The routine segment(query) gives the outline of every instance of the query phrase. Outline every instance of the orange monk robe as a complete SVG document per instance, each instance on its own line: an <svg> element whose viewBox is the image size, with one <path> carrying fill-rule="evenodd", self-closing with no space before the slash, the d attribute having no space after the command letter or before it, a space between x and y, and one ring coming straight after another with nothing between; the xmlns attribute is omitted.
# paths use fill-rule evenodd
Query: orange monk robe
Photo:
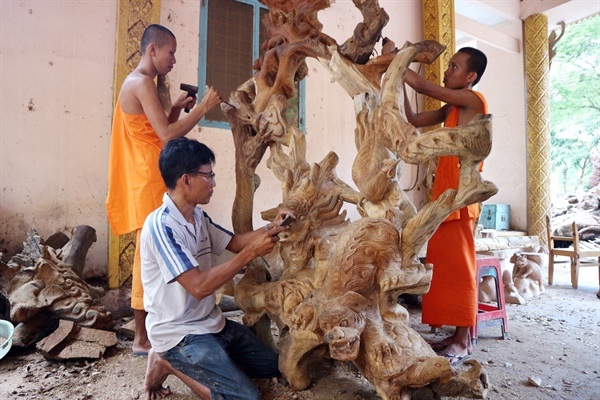
<svg viewBox="0 0 600 400"><path fill-rule="evenodd" d="M132 280L131 307L136 310L143 310L143 287L141 281L141 264L139 240L141 229L146 217L162 204L162 198L166 190L158 165L158 160L163 144L152 127L145 114L126 114L122 111L119 98L116 105L113 120L110 147L108 177L108 193L106 203L108 219L116 236L131 232L136 231L136 248L132 268Z"/></svg>
<svg viewBox="0 0 600 400"><path fill-rule="evenodd" d="M115 108L110 146L108 177L108 193L106 203L108 218L115 235L121 235L141 228L147 216L162 204L162 197L166 190L158 165L158 160L163 144L152 127L145 114L126 114L122 111L119 99Z"/></svg>
<svg viewBox="0 0 600 400"><path fill-rule="evenodd" d="M473 234L474 221L479 216L479 207L476 203L455 211L441 224L428 242L426 262L433 264L433 273L431 287L428 293L423 296L422 311L422 322L432 326L462 326L469 327L475 325L477 308L475 246ZM459 158L454 156L439 157L432 193L435 200L447 189L452 188L457 189L459 180L460 168ZM459 109L453 105L444 124L445 128L458 126ZM480 93L473 91L482 100L484 107L480 112L487 115L487 102Z"/></svg>

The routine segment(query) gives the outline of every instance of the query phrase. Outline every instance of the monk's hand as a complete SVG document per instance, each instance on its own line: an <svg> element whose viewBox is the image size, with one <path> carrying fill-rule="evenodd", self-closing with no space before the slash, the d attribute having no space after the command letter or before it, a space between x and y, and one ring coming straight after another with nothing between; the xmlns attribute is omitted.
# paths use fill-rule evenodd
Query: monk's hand
<svg viewBox="0 0 600 400"><path fill-rule="evenodd" d="M213 87L206 86L204 94L199 104L199 106L203 108L205 113L209 111L221 102L221 98L217 92Z"/></svg>
<svg viewBox="0 0 600 400"><path fill-rule="evenodd" d="M176 107L180 109L190 109L194 107L196 102L196 97L194 96L190 96L189 97L187 93L182 93L178 98L173 105L173 107Z"/></svg>

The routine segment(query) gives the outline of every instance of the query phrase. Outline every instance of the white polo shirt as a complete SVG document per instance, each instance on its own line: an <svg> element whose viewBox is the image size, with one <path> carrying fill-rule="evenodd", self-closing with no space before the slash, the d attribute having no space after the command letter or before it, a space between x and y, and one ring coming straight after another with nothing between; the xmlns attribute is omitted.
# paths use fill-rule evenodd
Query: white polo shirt
<svg viewBox="0 0 600 400"><path fill-rule="evenodd" d="M225 250L233 234L213 222L207 214L198 206L194 210L194 224L188 223L177 208L166 192L163 198L163 205L148 216L143 226L140 241L141 263L141 276L144 289L144 307L147 312L146 325L148 336L154 350L160 353L168 350L176 345L188 334L216 333L223 329L225 321L220 309L216 304L215 293L199 301L186 291L175 279L181 274L195 267L205 270L211 268L211 253L219 255Z"/></svg>

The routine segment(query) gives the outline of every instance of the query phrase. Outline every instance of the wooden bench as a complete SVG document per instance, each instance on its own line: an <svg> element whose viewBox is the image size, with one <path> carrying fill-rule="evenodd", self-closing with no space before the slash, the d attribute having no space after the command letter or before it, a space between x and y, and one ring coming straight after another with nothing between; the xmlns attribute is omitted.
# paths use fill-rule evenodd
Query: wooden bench
<svg viewBox="0 0 600 400"><path fill-rule="evenodd" d="M549 216L546 214L546 227L548 239L549 260L548 267L548 284L553 285L554 261L555 256L565 256L570 258L571 270L571 283L574 289L578 287L579 267L596 266L600 266L600 247L593 242L580 241L578 229L575 222L572 223L572 236L559 236L552 233ZM554 241L557 240L571 242L571 245L567 248L556 248ZM599 284L600 282L600 269L599 271Z"/></svg>

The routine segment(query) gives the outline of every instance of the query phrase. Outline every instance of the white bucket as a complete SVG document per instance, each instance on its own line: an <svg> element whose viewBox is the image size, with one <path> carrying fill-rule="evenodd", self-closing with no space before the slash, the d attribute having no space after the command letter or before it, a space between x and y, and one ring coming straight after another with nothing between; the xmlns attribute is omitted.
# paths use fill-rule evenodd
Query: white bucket
<svg viewBox="0 0 600 400"><path fill-rule="evenodd" d="M0 320L0 342L4 342L0 344L0 359L2 359L9 351L12 345L12 338L14 331L14 326L8 321L4 320Z"/></svg>

